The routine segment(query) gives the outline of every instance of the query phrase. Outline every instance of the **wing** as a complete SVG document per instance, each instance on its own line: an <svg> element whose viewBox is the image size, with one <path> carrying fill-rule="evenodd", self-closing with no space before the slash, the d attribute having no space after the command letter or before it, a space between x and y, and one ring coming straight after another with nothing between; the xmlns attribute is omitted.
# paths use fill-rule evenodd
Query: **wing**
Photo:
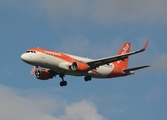
<svg viewBox="0 0 167 120"><path fill-rule="evenodd" d="M148 45L148 41L149 42L148 40L145 45L142 49L127 53L120 55L113 56L99 59L88 62L87 63L90 67L90 69L94 69L102 65L109 64L109 63L121 60L125 59L132 55L145 51Z"/></svg>

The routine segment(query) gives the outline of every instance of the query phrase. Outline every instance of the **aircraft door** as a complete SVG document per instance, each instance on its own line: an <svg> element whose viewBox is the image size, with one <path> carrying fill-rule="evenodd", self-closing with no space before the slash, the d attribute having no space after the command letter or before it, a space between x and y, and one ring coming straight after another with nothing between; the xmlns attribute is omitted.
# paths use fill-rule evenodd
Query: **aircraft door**
<svg viewBox="0 0 167 120"><path fill-rule="evenodd" d="M48 62L48 61L46 57L46 54L45 53L41 53L42 62L45 66Z"/></svg>

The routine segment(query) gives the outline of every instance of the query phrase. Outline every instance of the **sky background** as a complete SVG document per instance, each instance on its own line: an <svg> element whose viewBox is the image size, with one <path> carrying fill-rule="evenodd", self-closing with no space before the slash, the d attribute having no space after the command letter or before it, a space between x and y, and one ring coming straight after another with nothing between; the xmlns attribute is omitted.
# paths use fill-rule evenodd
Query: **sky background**
<svg viewBox="0 0 167 120"><path fill-rule="evenodd" d="M3 120L77 120L150 120L167 120L167 114L167 52L167 0L89 0L27 0L0 0L0 49L1 53L0 72L0 119ZM46 81L37 80L30 72L33 67L21 61L20 57L28 48L35 47L39 47L95 59L114 55L118 52L124 42L127 41L132 42L131 51L141 49L147 40L150 40L148 48L145 52L130 57L129 63L129 67L133 67L143 65L151 65L151 67L136 72L134 75L121 78L107 79L94 79L89 82L85 82L83 77L66 76L65 79L69 84L65 87L60 87L58 83L62 80L57 76L56 78Z"/></svg>

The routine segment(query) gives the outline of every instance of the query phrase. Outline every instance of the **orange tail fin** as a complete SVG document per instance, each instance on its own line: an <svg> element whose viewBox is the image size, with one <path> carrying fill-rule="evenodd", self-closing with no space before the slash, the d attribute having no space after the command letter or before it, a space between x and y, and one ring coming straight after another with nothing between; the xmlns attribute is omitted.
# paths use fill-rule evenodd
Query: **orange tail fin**
<svg viewBox="0 0 167 120"><path fill-rule="evenodd" d="M131 43L129 42L125 42L122 47L118 53L118 55L122 55L123 54L131 52L130 51ZM128 68L128 58L127 58L114 62L114 64L121 68L125 68L124 69Z"/></svg>

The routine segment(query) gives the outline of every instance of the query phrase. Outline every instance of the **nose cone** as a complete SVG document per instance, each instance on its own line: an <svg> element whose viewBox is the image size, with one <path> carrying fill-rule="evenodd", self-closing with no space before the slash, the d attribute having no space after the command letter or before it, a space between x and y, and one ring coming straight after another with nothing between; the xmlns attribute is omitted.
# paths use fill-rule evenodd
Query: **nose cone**
<svg viewBox="0 0 167 120"><path fill-rule="evenodd" d="M28 63L32 62L31 56L26 53L24 53L21 55L21 59L25 62Z"/></svg>
<svg viewBox="0 0 167 120"><path fill-rule="evenodd" d="M29 64L34 64L35 60L33 56L31 56L33 55L28 53L24 53L21 55L21 59L25 62Z"/></svg>
<svg viewBox="0 0 167 120"><path fill-rule="evenodd" d="M21 59L24 61L26 61L27 57L25 53L21 55Z"/></svg>

